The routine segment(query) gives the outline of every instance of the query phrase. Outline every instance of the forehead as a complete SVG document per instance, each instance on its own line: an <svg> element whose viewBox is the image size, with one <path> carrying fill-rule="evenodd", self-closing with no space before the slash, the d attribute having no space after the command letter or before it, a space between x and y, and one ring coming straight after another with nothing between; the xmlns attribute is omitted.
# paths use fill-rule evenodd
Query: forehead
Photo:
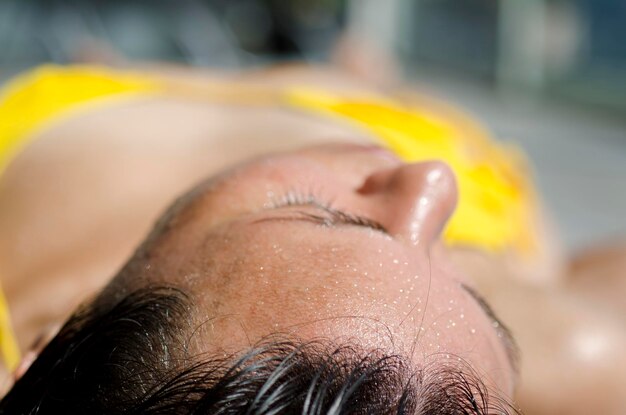
<svg viewBox="0 0 626 415"><path fill-rule="evenodd" d="M470 362L475 367L486 367L500 379L507 370L502 363L507 360L489 321L475 303L460 287L459 283L435 256L424 253L423 257L407 251L400 242L371 230L356 227L328 228L302 221L264 220L270 217L281 217L281 213L263 211L244 215L217 225L207 225L200 214L182 221L176 221L147 248L147 253L135 261L135 267L127 276L158 285L175 285L190 293L195 305L190 315L191 324L198 327L193 342L198 351L241 350L272 333L283 333L306 339L319 338L355 342L363 346L413 356L418 362L434 357L446 356Z"/></svg>
<svg viewBox="0 0 626 415"><path fill-rule="evenodd" d="M320 283L330 279L345 281L363 279L378 283L386 280L386 275L393 275L392 280L418 278L426 274L428 262L426 256L419 258L416 254L409 256L399 243L388 236L374 230L353 226L339 227L319 225L299 218L290 211L279 210L250 214L214 228L203 239L196 254L211 260L211 269L235 271L252 275L259 271L278 271L273 279L279 279L290 271L297 272L300 277L293 282L303 284L309 278L315 278L311 283Z"/></svg>
<svg viewBox="0 0 626 415"><path fill-rule="evenodd" d="M454 279L435 268L429 259L410 256L393 240L369 230L356 228L330 229L299 221L265 221L266 215L249 215L214 228L207 234L184 235L187 240L183 245L177 238L162 247L156 256L170 264L159 268L172 268L164 273L171 283L172 277L192 293L207 318L211 315L239 313L254 317L257 322L264 320L285 326L342 315L359 315L370 320L366 324L371 326L373 319L383 322L380 327L385 330L405 319L405 327L415 326L427 309L431 315L467 314L466 321L471 320L472 306ZM173 250L181 253L176 260L172 259ZM292 319L294 309L298 318Z"/></svg>
<svg viewBox="0 0 626 415"><path fill-rule="evenodd" d="M271 183L281 190L279 176L286 173L272 159L232 171L201 186L166 219L165 224L144 247L143 254L132 260L135 266L125 275L142 283L175 285L190 293L195 305L190 318L203 331L197 348L205 352L212 348L239 350L272 333L287 333L302 338L322 338L356 340L365 347L389 349L394 352L411 353L415 351L423 357L442 353L478 363L492 362L491 369L497 368L498 341L489 322L472 299L461 290L459 282L444 266L446 262L432 257L430 252L410 250L399 241L371 230L357 227L325 227L301 221L279 220L284 211L263 210L267 191L266 184ZM288 175L289 183L305 184L320 177L313 168L304 173ZM237 180L241 173L254 180ZM336 180L330 177L324 183L336 184ZM302 172L295 164L294 172Z"/></svg>

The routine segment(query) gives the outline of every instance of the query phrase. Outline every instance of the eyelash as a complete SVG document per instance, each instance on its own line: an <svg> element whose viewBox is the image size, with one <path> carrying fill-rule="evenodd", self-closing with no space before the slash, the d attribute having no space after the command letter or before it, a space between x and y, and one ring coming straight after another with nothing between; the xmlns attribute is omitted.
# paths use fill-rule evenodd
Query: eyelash
<svg viewBox="0 0 626 415"><path fill-rule="evenodd" d="M331 226L337 223L341 223L369 228L387 233L389 232L381 225L377 222L365 217L345 212L334 207L333 203L327 199L324 199L312 192L301 192L292 190L288 192L281 197L274 199L272 203L272 208L277 208L295 206L314 206L327 213L328 217L321 216L307 213L309 217L319 221L322 225Z"/></svg>
<svg viewBox="0 0 626 415"><path fill-rule="evenodd" d="M327 210L335 210L333 202L322 198L311 191L303 192L292 190L279 197L273 199L273 207L276 208L292 206L301 206L312 205Z"/></svg>

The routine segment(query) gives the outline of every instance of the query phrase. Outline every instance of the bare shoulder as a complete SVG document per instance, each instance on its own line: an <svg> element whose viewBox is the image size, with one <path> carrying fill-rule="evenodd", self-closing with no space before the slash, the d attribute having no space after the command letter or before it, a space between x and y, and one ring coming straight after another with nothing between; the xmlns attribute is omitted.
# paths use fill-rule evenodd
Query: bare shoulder
<svg viewBox="0 0 626 415"><path fill-rule="evenodd" d="M316 64L295 63L290 63L238 70L222 71L170 65L166 66L148 66L137 68L146 73L174 82L202 87L208 84L222 83L226 84L235 83L246 86L261 86L269 90L282 88L286 86L301 85L326 89L331 89L336 93L356 91L369 91L378 90L382 84L378 82L373 82L368 77L356 75L352 72L337 66Z"/></svg>
<svg viewBox="0 0 626 415"><path fill-rule="evenodd" d="M624 299L626 295L626 238L622 238L591 247L581 251L573 257L569 265L567 282L568 288L594 302L598 307L608 309L623 317L624 323L626 323L626 303Z"/></svg>

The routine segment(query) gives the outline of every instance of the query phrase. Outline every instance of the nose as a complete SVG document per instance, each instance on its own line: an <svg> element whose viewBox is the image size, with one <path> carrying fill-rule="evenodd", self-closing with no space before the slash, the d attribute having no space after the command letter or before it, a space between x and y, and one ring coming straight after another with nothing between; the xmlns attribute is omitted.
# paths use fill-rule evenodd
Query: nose
<svg viewBox="0 0 626 415"><path fill-rule="evenodd" d="M429 244L439 236L456 205L458 195L456 181L453 171L447 164L439 161L430 161L413 164L400 165L391 169L377 171L371 174L356 192L369 199L377 208L377 219L393 236L400 236L414 244L423 243Z"/></svg>

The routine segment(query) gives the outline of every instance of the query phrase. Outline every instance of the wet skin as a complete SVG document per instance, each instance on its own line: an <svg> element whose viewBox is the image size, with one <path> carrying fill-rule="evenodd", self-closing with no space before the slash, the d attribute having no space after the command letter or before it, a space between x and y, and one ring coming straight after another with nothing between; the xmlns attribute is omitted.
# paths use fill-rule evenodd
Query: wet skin
<svg viewBox="0 0 626 415"><path fill-rule="evenodd" d="M473 283L451 265L439 236L455 206L457 196L454 175L446 165L437 161L405 165L389 153L376 147L343 144L322 146L262 158L238 166L207 181L177 201L138 252L107 288L104 295L114 296L150 284L175 285L191 293L195 306L190 319L197 329L191 339L192 350L201 353L218 353L240 350L273 333L282 333L302 339L323 338L341 342L351 341L369 349L376 348L409 356L417 367L425 365L454 365L477 372L488 387L511 395L514 381L510 338L469 289Z"/></svg>

